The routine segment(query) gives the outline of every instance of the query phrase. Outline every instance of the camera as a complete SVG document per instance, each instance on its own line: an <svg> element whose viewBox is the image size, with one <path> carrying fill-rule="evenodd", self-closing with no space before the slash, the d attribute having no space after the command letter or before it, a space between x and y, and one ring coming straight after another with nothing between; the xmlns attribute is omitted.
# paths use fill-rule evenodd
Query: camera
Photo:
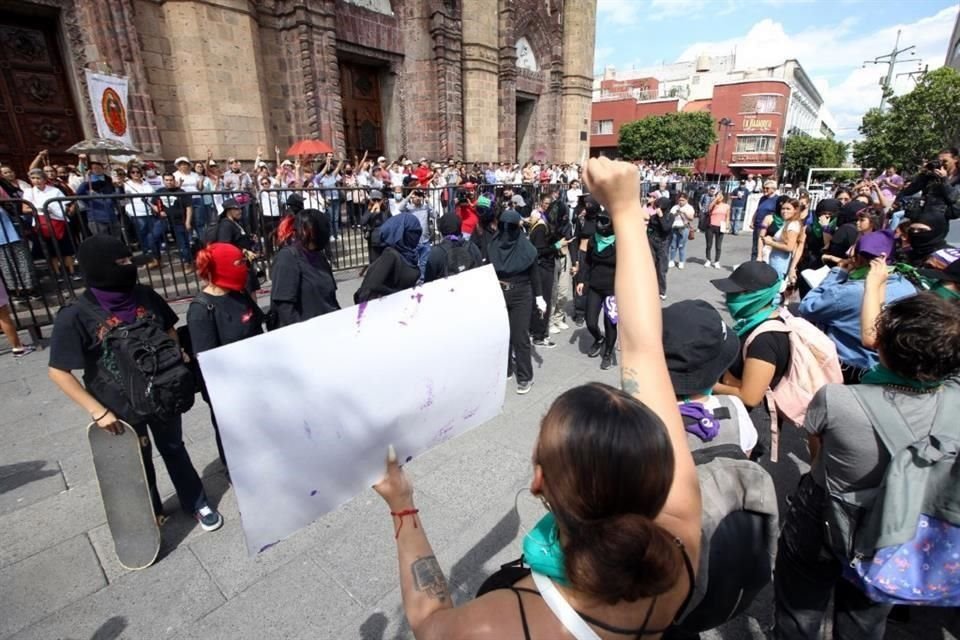
<svg viewBox="0 0 960 640"><path fill-rule="evenodd" d="M932 172L938 169L942 169L942 162L939 158L931 160L924 164L924 168L928 171Z"/></svg>
<svg viewBox="0 0 960 640"><path fill-rule="evenodd" d="M469 204L469 192L462 189L457 191L456 197L456 201L458 205Z"/></svg>

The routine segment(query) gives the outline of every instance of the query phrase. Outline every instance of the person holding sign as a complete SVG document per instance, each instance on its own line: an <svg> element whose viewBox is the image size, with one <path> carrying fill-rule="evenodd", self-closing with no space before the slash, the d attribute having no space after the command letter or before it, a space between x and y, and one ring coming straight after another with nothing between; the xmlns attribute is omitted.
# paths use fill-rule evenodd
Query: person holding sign
<svg viewBox="0 0 960 640"><path fill-rule="evenodd" d="M488 580L477 599L455 609L440 565L433 553L414 502L412 485L390 449L385 477L374 487L388 505L396 531L402 596L407 619L417 639L469 636L478 638L627 637L656 636L669 626L690 597L700 550L701 504L697 476L661 346L662 322L656 278L638 198L638 173L633 165L595 157L585 167L584 180L593 195L607 208L617 229L619 261L615 286L619 306L622 348L622 391L596 383L573 388L557 398L544 418L534 453L531 491L543 499L551 511L524 540L524 557L531 568L508 567ZM596 466L599 457L608 463Z"/></svg>

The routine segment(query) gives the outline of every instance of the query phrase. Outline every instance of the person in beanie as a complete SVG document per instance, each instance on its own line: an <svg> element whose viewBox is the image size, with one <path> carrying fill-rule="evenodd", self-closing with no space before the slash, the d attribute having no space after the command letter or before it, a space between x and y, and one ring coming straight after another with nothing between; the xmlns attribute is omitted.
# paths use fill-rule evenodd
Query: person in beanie
<svg viewBox="0 0 960 640"><path fill-rule="evenodd" d="M432 247L427 261L425 282L430 282L443 277L456 275L460 272L478 267L483 264L483 258L477 245L469 240L461 231L463 222L457 213L449 214L440 217L438 221L438 229L441 235L441 241ZM452 273L449 267L451 253L461 251L461 258L455 261L464 269Z"/></svg>
<svg viewBox="0 0 960 640"><path fill-rule="evenodd" d="M149 431L163 460L175 488L182 509L196 518L204 530L213 531L223 525L222 517L210 505L202 484L183 442L181 415L137 419L121 385L111 389L99 384L96 396L91 390L91 383L105 368L101 338L103 327L99 319L83 310L80 303L62 307L56 318L50 345L49 376L65 395L87 412L98 427L116 434L122 433L121 419L131 425L139 437L142 457L155 513L162 521L163 507L157 487ZM132 262L132 252L118 239L104 234L88 238L80 247L78 257L82 264L87 289L82 295L88 303L99 307L111 316L110 323L130 324L139 318L150 318L178 343L175 327L179 318L166 302L151 288L137 283L137 267ZM83 386L71 371L83 369Z"/></svg>
<svg viewBox="0 0 960 640"><path fill-rule="evenodd" d="M713 388L736 359L740 348L740 342L735 332L724 323L719 313L707 302L700 300L685 300L663 308L663 345L667 366L687 432L687 441L691 451L717 446L735 445L748 456L758 441L757 431L743 402L737 396L713 394Z"/></svg>
<svg viewBox="0 0 960 640"><path fill-rule="evenodd" d="M259 307L246 291L249 266L240 249L227 243L213 243L199 251L196 260L196 272L199 278L207 283L202 292L195 296L188 309L187 324L193 353L196 354L263 333L263 315ZM227 464L215 415L211 405L210 413L220 460L226 470ZM205 385L201 383L201 391L204 401L210 402Z"/></svg>

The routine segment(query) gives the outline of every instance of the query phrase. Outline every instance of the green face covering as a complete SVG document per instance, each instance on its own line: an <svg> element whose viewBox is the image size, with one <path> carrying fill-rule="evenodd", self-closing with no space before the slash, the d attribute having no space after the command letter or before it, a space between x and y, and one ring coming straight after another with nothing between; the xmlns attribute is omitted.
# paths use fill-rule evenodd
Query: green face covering
<svg viewBox="0 0 960 640"><path fill-rule="evenodd" d="M931 289L932 292L943 299L955 302L960 302L960 293L948 287L942 282L937 282Z"/></svg>
<svg viewBox="0 0 960 640"><path fill-rule="evenodd" d="M909 379L902 377L881 364L878 364L868 371L861 379L861 384L891 385L905 387L919 391L928 391L940 387L943 383L942 381L924 382Z"/></svg>
<svg viewBox="0 0 960 640"><path fill-rule="evenodd" d="M751 292L732 293L726 295L726 304L735 322L733 329L742 337L771 316L777 308L775 304L780 292L782 281L778 279L775 283L767 288Z"/></svg>
<svg viewBox="0 0 960 640"><path fill-rule="evenodd" d="M615 234L605 236L598 233L595 236L595 242L597 247L597 251L600 252L604 251L608 247L614 244L615 240Z"/></svg>

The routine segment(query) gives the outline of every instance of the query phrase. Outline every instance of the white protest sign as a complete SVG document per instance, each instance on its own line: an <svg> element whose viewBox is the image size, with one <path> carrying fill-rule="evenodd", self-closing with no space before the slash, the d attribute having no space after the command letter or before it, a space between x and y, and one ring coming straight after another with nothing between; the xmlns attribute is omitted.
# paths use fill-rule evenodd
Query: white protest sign
<svg viewBox="0 0 960 640"><path fill-rule="evenodd" d="M128 81L126 77L115 76L97 73L86 69L86 77L99 137L117 140L132 145L128 115Z"/></svg>
<svg viewBox="0 0 960 640"><path fill-rule="evenodd" d="M500 414L504 400L509 330L504 300L493 267L485 267L199 354L199 361L216 415L239 507L249 553L254 554L265 549L357 495L382 477L388 443L394 445L401 463Z"/></svg>

